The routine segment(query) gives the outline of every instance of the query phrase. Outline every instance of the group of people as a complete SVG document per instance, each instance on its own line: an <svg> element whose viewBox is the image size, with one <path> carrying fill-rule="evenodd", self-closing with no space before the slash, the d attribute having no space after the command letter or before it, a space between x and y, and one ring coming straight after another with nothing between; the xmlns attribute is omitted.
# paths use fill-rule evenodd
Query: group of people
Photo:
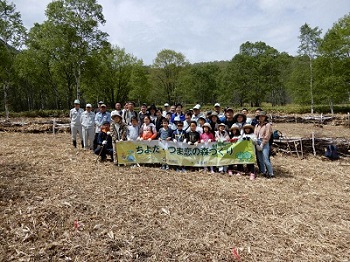
<svg viewBox="0 0 350 262"><path fill-rule="evenodd" d="M77 148L77 133L80 134L82 148L93 150L95 154L99 155L104 162L109 154L113 162L117 164L115 143L119 141L154 140L161 140L185 143L196 146L201 143L218 141L222 142L227 141L234 143L240 139L250 139L255 146L259 172L270 178L274 176L273 170L270 160L270 139L272 135L272 127L268 120L267 113L260 108L256 109L254 118L248 117L248 111L245 107L239 112L235 114L232 108L222 109L219 103L214 104L213 110L202 112L200 103L185 112L181 104L171 105L164 103L164 109L152 105L142 104L138 113L135 109L135 103L131 101L126 103L123 108L121 103L116 103L113 111L109 112L105 103L100 101L96 110L92 112L92 104L86 104L85 112L80 106L80 100L74 100L74 107L70 111L72 143ZM218 172L233 175L233 165L223 167L209 167L212 173ZM252 181L256 178L256 174L254 164L248 164L246 168ZM237 164L235 170L236 175L243 175L245 166ZM169 169L168 165L162 165L161 169ZM180 171L186 171L186 168L176 169ZM208 168L204 166L204 171L209 172Z"/></svg>

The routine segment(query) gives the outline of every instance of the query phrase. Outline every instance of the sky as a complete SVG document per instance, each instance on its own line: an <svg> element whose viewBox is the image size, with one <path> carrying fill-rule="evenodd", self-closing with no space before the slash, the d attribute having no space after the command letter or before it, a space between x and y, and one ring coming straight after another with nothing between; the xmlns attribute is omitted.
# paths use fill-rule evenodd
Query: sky
<svg viewBox="0 0 350 262"><path fill-rule="evenodd" d="M253 42L261 41L281 52L285 52L296 56L299 44L300 27L306 23L313 28L317 26L325 33L341 18L350 13L350 0L211 0L96 0L103 8L103 15L107 23L99 28L109 34L109 42L114 45L125 49L125 51L143 60L145 65L152 64L158 53L164 49L170 49L183 54L190 63L227 60L231 60L239 51L240 45L248 41ZM7 0L16 4L16 11L20 12L24 26L29 29L36 23L41 23L46 20L45 11L48 4L52 0Z"/></svg>

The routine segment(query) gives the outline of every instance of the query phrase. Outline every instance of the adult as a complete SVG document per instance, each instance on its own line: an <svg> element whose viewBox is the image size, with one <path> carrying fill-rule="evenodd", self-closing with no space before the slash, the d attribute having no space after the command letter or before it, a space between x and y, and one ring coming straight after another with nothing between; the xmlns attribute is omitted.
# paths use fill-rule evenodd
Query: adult
<svg viewBox="0 0 350 262"><path fill-rule="evenodd" d="M166 117L167 112L169 112L170 108L170 107L169 103L165 103L164 106L164 111L162 112L162 116L165 117Z"/></svg>
<svg viewBox="0 0 350 262"><path fill-rule="evenodd" d="M176 110L176 106L175 105L171 105L170 110L169 111L173 114L174 114Z"/></svg>
<svg viewBox="0 0 350 262"><path fill-rule="evenodd" d="M218 119L218 115L217 112L214 111L208 118L211 128L211 133L212 131L213 135L218 128L218 126L221 122L219 118Z"/></svg>
<svg viewBox="0 0 350 262"><path fill-rule="evenodd" d="M117 102L115 105L115 110L121 115L122 115L122 111L123 113L121 103Z"/></svg>
<svg viewBox="0 0 350 262"><path fill-rule="evenodd" d="M184 121L185 120L185 116L182 110L182 104L177 104L175 110L175 112L172 116L171 122L174 122L174 118L177 117L179 117L181 121Z"/></svg>
<svg viewBox="0 0 350 262"><path fill-rule="evenodd" d="M185 121L183 121L184 126L183 129L185 132L189 132L190 128L191 121L192 117L192 113L190 112L186 112L185 115Z"/></svg>
<svg viewBox="0 0 350 262"><path fill-rule="evenodd" d="M84 148L93 150L93 144L95 131L94 128L95 118L95 114L92 110L92 105L90 104L86 104L86 110L82 113L81 117L82 133Z"/></svg>
<svg viewBox="0 0 350 262"><path fill-rule="evenodd" d="M151 122L155 124L155 121L157 117L156 114L157 109L155 105L153 104L152 103L148 109L149 115L149 116L151 120Z"/></svg>
<svg viewBox="0 0 350 262"><path fill-rule="evenodd" d="M81 116L84 111L84 110L80 108L80 101L76 99L75 101L74 99L74 109L73 107L70 111L70 118L71 124L70 122L71 132L72 142L74 147L77 147L77 143L76 138L77 140L77 133L79 133L80 138L82 147L84 148L83 138L82 135Z"/></svg>
<svg viewBox="0 0 350 262"><path fill-rule="evenodd" d="M134 110L135 106L135 103L133 101L129 101L128 104L127 109L122 116L123 120L126 125L130 125L131 123L131 119L132 117L136 117L138 120L139 122L138 113Z"/></svg>
<svg viewBox="0 0 350 262"><path fill-rule="evenodd" d="M270 150L270 146L269 141L272 134L272 127L270 123L268 122L268 118L266 112L264 111L260 111L258 115L258 123L255 128L254 133L257 138L256 152L257 152L258 161L260 172L267 176L267 178L270 178L274 177L273 169L269 158ZM266 174L266 170L267 168L267 172Z"/></svg>
<svg viewBox="0 0 350 262"><path fill-rule="evenodd" d="M200 111L201 107L200 104L196 104L193 108L193 112L192 119L190 120L198 122L199 118L202 116L203 116Z"/></svg>
<svg viewBox="0 0 350 262"><path fill-rule="evenodd" d="M234 118L234 110L231 108L227 108L225 111L225 119L223 123L226 125L227 130L230 130L231 126L235 123L233 116Z"/></svg>
<svg viewBox="0 0 350 262"><path fill-rule="evenodd" d="M214 106L214 110L217 114L218 117L221 123L222 122L225 120L225 115L222 111L221 109L221 105L219 103L215 103Z"/></svg>
<svg viewBox="0 0 350 262"><path fill-rule="evenodd" d="M95 115L95 135L94 144L94 148L95 150L98 144L98 134L100 133L101 129L102 126L104 122L110 122L111 120L111 116L110 112L107 112L107 106L104 104L103 103L100 107L100 111L96 114Z"/></svg>
<svg viewBox="0 0 350 262"><path fill-rule="evenodd" d="M140 123L138 124L142 125L143 124L143 120L146 115L148 115L147 108L147 104L145 103L143 103L140 108L140 110L138 114L139 116L139 121Z"/></svg>
<svg viewBox="0 0 350 262"><path fill-rule="evenodd" d="M116 110L115 110L111 112L111 119L112 119L110 127L110 134L112 138L112 143L114 155L114 164L117 165L118 163L117 152L116 147L116 143L120 141L124 141L127 140L127 128L126 124L122 121L122 117L118 111Z"/></svg>
<svg viewBox="0 0 350 262"><path fill-rule="evenodd" d="M102 100L98 102L97 107L94 111L94 112L96 115L99 111L100 113L101 105L104 104L104 103Z"/></svg>
<svg viewBox="0 0 350 262"><path fill-rule="evenodd" d="M246 115L245 115L241 113L237 113L233 118L234 123L238 126L240 131L241 135L243 134L243 126L246 122Z"/></svg>
<svg viewBox="0 0 350 262"><path fill-rule="evenodd" d="M156 118L154 122L154 123L156 127L157 133L162 128L164 120L166 119L167 120L167 124L170 129L172 130L172 126L170 126L170 122L165 116L164 118L162 114L162 110L161 108L157 108L156 113Z"/></svg>
<svg viewBox="0 0 350 262"><path fill-rule="evenodd" d="M262 108L257 108L255 111L255 116L252 120L251 124L255 127L258 123L259 113L264 110L260 109Z"/></svg>
<svg viewBox="0 0 350 262"><path fill-rule="evenodd" d="M104 121L101 126L97 139L97 146L95 150L94 149L94 153L100 156L101 156L101 161L105 161L107 159L107 155L111 155L111 160L114 161L113 154L113 150L112 139L110 135L108 135L108 134L110 127L110 122L108 121Z"/></svg>
<svg viewBox="0 0 350 262"><path fill-rule="evenodd" d="M242 108L241 113L245 115L246 117L246 122L247 124L251 124L252 122L252 118L248 117L248 109L246 108Z"/></svg>

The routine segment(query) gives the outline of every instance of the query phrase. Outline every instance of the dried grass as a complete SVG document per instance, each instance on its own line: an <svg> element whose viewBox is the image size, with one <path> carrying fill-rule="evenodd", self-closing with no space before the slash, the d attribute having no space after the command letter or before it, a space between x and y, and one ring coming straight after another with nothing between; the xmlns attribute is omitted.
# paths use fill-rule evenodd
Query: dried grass
<svg viewBox="0 0 350 262"><path fill-rule="evenodd" d="M232 177L191 172L179 173L144 167L132 169L123 167L115 167L111 162L95 163L96 156L87 151L71 148L69 134L41 134L1 133L0 142L0 261L238 261L231 250L235 247L242 261L349 261L350 253L350 206L349 202L350 184L350 164L348 159L332 162L310 156L302 160L277 154L272 160L277 177L271 180L259 177L253 182L246 177Z"/></svg>

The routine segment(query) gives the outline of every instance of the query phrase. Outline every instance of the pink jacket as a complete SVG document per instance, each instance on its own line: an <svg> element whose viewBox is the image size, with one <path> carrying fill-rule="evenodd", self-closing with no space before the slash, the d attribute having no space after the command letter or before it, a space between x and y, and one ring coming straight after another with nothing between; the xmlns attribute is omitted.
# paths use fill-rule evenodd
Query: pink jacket
<svg viewBox="0 0 350 262"><path fill-rule="evenodd" d="M214 135L210 132L208 133L202 133L200 137L200 140L204 140L206 142L210 139L212 142L216 140L215 139Z"/></svg>
<svg viewBox="0 0 350 262"><path fill-rule="evenodd" d="M262 145L265 145L269 143L270 138L272 134L272 127L270 123L266 123L266 122L261 125L262 124L257 124L255 128L254 133L256 135L257 139L262 139Z"/></svg>

